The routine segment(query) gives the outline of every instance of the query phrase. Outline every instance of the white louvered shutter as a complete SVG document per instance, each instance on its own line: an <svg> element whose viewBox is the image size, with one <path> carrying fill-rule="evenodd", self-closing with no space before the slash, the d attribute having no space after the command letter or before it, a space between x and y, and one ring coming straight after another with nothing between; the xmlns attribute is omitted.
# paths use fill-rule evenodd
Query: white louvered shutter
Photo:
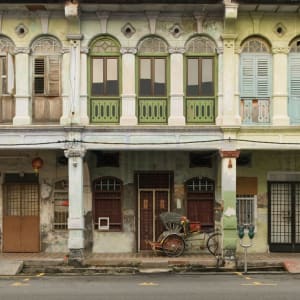
<svg viewBox="0 0 300 300"><path fill-rule="evenodd" d="M256 68L257 74L256 81L257 79L256 86L256 95L254 95L258 98L269 98L271 95L271 62L270 55L266 54L267 55L256 55Z"/></svg>
<svg viewBox="0 0 300 300"><path fill-rule="evenodd" d="M242 54L241 57L240 85L241 97L244 98L251 98L254 96L255 90L255 62L254 55L250 54Z"/></svg>

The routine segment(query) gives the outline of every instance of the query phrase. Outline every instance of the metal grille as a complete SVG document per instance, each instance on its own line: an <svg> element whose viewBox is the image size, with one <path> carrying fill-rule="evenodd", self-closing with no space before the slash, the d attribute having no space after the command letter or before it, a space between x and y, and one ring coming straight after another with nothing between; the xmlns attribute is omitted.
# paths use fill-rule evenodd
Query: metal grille
<svg viewBox="0 0 300 300"><path fill-rule="evenodd" d="M292 243L291 237L292 239L291 230L292 230L291 225L291 185L287 183L272 183L271 188L270 210L271 216L271 235L270 237L271 243Z"/></svg>
<svg viewBox="0 0 300 300"><path fill-rule="evenodd" d="M254 226L255 220L255 208L256 196L252 195L237 195L236 202L236 207L237 221L239 225L243 225L248 226L246 225L253 224Z"/></svg>
<svg viewBox="0 0 300 300"><path fill-rule="evenodd" d="M213 181L208 178L203 177L203 178L196 177L189 180L186 185L189 192L213 192L214 190L214 181Z"/></svg>
<svg viewBox="0 0 300 300"><path fill-rule="evenodd" d="M25 184L27 185L17 184L12 185L8 184L10 185L5 185L4 189L6 194L4 205L4 210L5 216L39 216L39 186L34 184Z"/></svg>
<svg viewBox="0 0 300 300"><path fill-rule="evenodd" d="M300 184L295 184L295 241L296 243L300 243Z"/></svg>
<svg viewBox="0 0 300 300"><path fill-rule="evenodd" d="M55 183L54 198L54 229L60 229L64 230L67 229L68 225L67 220L68 222L68 209L69 205L68 190L68 184L67 180L61 180Z"/></svg>

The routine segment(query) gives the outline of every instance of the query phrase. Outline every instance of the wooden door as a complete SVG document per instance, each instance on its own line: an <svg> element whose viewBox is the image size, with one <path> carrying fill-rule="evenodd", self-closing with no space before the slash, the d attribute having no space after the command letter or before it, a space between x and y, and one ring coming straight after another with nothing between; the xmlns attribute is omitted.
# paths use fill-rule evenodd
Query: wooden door
<svg viewBox="0 0 300 300"><path fill-rule="evenodd" d="M164 228L159 216L162 212L169 211L169 190L152 189L140 190L139 193L139 230L139 250L150 250L147 240L151 241L155 241L158 237L164 230Z"/></svg>
<svg viewBox="0 0 300 300"><path fill-rule="evenodd" d="M40 252L40 234L39 225L40 221L39 216L39 188L38 184L5 184L4 187L3 235L3 252Z"/></svg>

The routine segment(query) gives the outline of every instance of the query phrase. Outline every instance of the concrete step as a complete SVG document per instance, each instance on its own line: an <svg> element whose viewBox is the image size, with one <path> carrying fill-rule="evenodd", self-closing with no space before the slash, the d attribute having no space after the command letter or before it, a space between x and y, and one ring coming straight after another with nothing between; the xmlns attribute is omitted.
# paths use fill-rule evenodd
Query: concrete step
<svg viewBox="0 0 300 300"><path fill-rule="evenodd" d="M23 268L23 261L7 260L0 260L0 275L9 276L18 274Z"/></svg>

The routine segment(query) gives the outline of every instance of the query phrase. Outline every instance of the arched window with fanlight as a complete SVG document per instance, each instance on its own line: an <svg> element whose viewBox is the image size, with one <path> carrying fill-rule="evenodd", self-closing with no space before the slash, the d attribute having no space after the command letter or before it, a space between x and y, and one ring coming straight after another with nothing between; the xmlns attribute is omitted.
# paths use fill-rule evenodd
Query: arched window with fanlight
<svg viewBox="0 0 300 300"><path fill-rule="evenodd" d="M193 177L186 182L185 187L186 191L187 211L187 216L190 221L195 222L200 222L201 228L205 231L209 231L214 228L214 198L215 188L214 181L208 178L204 177Z"/></svg>
<svg viewBox="0 0 300 300"><path fill-rule="evenodd" d="M97 38L93 40L90 46L90 62L89 83L90 105L90 117L91 123L102 123L115 124L119 123L120 113L120 70L119 72L120 64L120 43L112 37L106 35Z"/></svg>
<svg viewBox="0 0 300 300"><path fill-rule="evenodd" d="M0 35L0 95L0 122L12 122L13 117L15 112L14 97L13 97L15 85L14 62L14 58L13 54L14 50L14 45L12 41L8 38Z"/></svg>
<svg viewBox="0 0 300 300"><path fill-rule="evenodd" d="M34 41L31 46L32 56L32 68L33 76L32 93L33 99L32 116L34 122L59 122L62 112L61 77L62 46L59 40L52 36L41 36Z"/></svg>
<svg viewBox="0 0 300 300"><path fill-rule="evenodd" d="M299 38L294 39L290 45L290 50L288 56L288 95L289 99L288 106L289 115L291 124L300 124L300 36Z"/></svg>
<svg viewBox="0 0 300 300"><path fill-rule="evenodd" d="M122 211L121 207L122 185L122 181L117 178L113 177L103 177L96 179L93 183L93 202L94 206L93 209L94 221L95 229L101 230L118 231L122 230Z"/></svg>
<svg viewBox="0 0 300 300"><path fill-rule="evenodd" d="M270 102L272 94L272 57L269 44L263 39L259 37L251 37L242 44L240 60L240 111L243 124L264 124L270 122L270 109L271 105Z"/></svg>
<svg viewBox="0 0 300 300"><path fill-rule="evenodd" d="M187 68L186 77L186 119L188 123L214 123L215 119L216 97L217 89L216 59L216 45L214 41L205 36L197 36L188 41L186 45L186 70Z"/></svg>
<svg viewBox="0 0 300 300"><path fill-rule="evenodd" d="M162 39L155 36L144 38L138 45L138 120L140 124L151 123L166 124L168 116L168 105L167 96L168 92L167 87L168 50L168 44Z"/></svg>

